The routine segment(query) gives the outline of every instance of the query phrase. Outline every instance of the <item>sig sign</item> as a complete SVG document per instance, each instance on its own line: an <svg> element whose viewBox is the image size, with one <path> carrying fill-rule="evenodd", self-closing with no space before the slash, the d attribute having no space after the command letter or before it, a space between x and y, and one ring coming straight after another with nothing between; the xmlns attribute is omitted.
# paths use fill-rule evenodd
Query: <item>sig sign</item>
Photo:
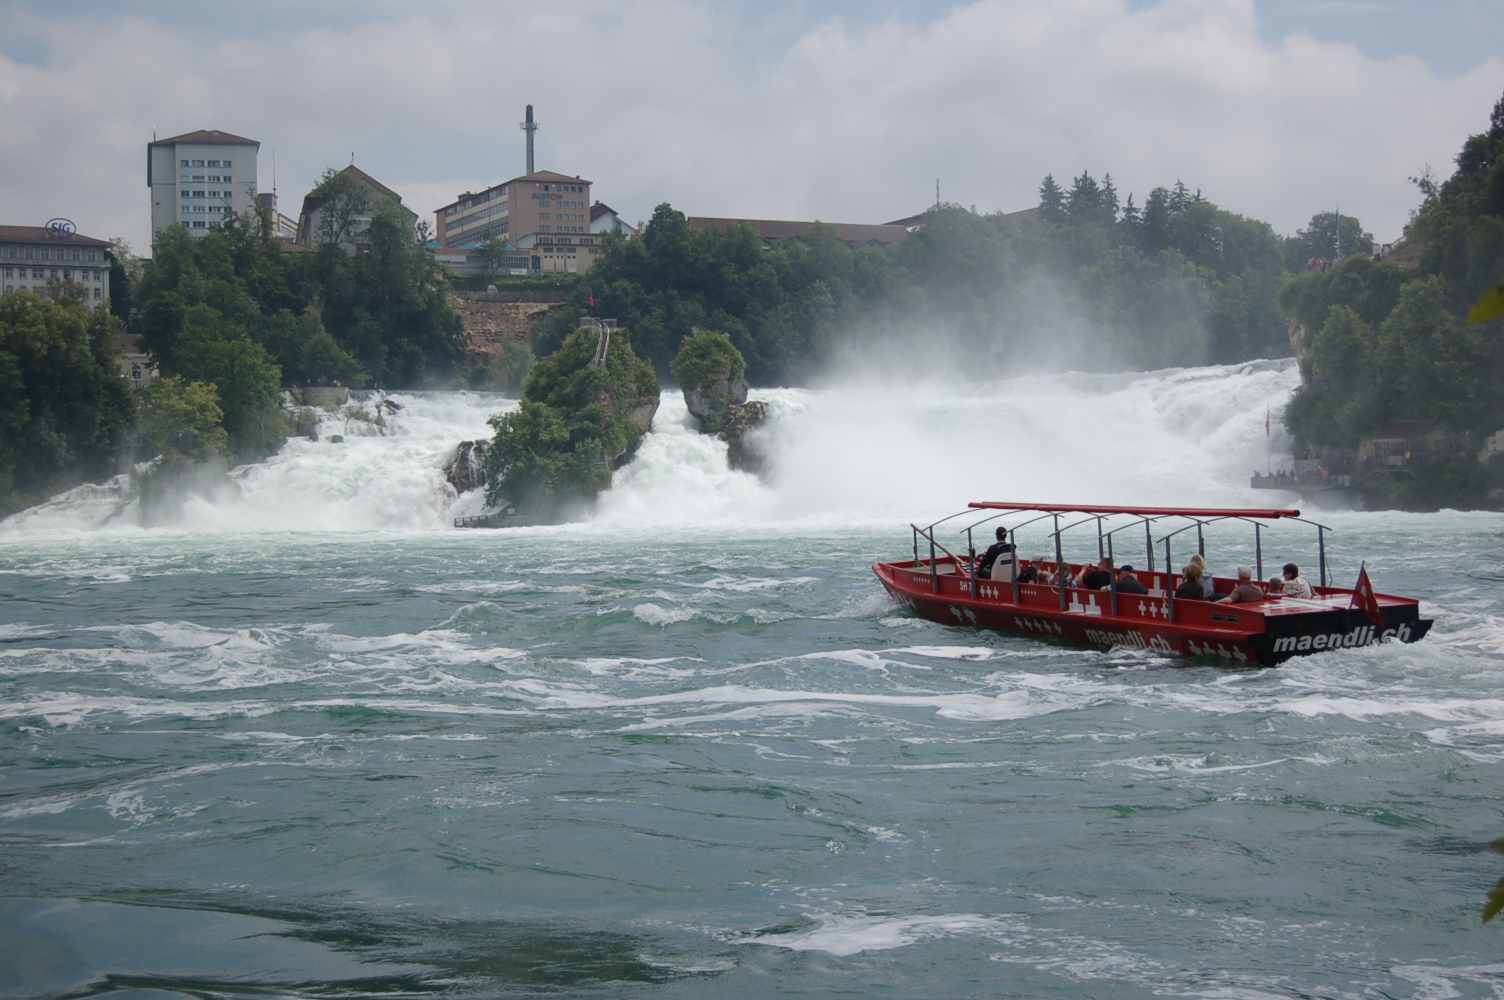
<svg viewBox="0 0 1504 1000"><path fill-rule="evenodd" d="M59 217L49 220L44 227L48 237L53 239L64 240L70 239L76 232L76 225L69 219Z"/></svg>

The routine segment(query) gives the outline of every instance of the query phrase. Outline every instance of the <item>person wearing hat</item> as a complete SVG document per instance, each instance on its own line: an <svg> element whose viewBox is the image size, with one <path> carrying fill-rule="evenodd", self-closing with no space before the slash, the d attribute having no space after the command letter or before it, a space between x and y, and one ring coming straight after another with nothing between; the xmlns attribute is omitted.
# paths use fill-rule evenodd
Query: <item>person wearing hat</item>
<svg viewBox="0 0 1504 1000"><path fill-rule="evenodd" d="M1114 590L1120 593L1135 595L1147 595L1147 588L1135 577L1133 566L1125 565L1118 570L1117 579L1113 586Z"/></svg>

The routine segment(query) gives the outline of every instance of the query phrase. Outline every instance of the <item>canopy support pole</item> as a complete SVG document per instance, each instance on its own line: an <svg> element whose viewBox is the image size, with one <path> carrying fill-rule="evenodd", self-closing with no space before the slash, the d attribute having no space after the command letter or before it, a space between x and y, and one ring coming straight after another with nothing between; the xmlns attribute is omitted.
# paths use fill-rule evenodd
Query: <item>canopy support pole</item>
<svg viewBox="0 0 1504 1000"><path fill-rule="evenodd" d="M1061 538L1058 522L1059 518L1056 514L1054 519L1055 529L1055 559L1057 566L1057 582L1059 589L1059 605L1062 612L1066 611L1068 599L1066 589L1067 585L1066 580L1068 570L1063 561Z"/></svg>
<svg viewBox="0 0 1504 1000"><path fill-rule="evenodd" d="M977 574L976 555L972 533L972 529L968 526L967 531L969 559L971 568L970 579L970 594L973 599L977 599Z"/></svg>
<svg viewBox="0 0 1504 1000"><path fill-rule="evenodd" d="M1110 595L1111 611L1113 616L1118 616L1118 594L1116 590L1116 579L1110 581L1108 587ZM1111 573L1116 574L1116 564L1113 558L1113 536L1111 532L1107 536L1107 556L1113 568Z"/></svg>
<svg viewBox="0 0 1504 1000"><path fill-rule="evenodd" d="M1012 583L1012 595L1013 605L1021 604L1020 585L1018 578L1021 570L1019 565L1018 550L1016 539L1016 528L1009 533L1013 547L1014 567Z"/></svg>
<svg viewBox="0 0 1504 1000"><path fill-rule="evenodd" d="M1166 579L1167 615L1169 623L1175 623L1175 605L1174 590L1175 586L1174 575L1172 570L1173 564L1171 545L1171 538L1168 534L1164 539L1166 550L1165 556L1166 566L1165 574Z"/></svg>
<svg viewBox="0 0 1504 1000"><path fill-rule="evenodd" d="M1318 526L1319 564L1319 572L1320 586L1325 587L1328 585L1327 580L1327 562L1324 541L1324 526Z"/></svg>
<svg viewBox="0 0 1504 1000"><path fill-rule="evenodd" d="M1264 579L1263 572L1262 550L1261 543L1261 525L1255 522L1256 550L1256 577L1261 583Z"/></svg>

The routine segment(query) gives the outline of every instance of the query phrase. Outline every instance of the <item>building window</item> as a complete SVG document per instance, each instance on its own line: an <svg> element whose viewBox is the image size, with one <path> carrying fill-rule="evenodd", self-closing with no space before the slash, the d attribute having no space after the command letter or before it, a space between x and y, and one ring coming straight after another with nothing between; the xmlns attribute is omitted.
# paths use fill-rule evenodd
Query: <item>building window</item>
<svg viewBox="0 0 1504 1000"><path fill-rule="evenodd" d="M182 159L180 162L181 167L185 168L190 166L190 161L187 159Z"/></svg>
<svg viewBox="0 0 1504 1000"><path fill-rule="evenodd" d="M215 168L219 167L221 161L217 160L210 160L206 163L208 167Z"/></svg>
<svg viewBox="0 0 1504 1000"><path fill-rule="evenodd" d="M223 169L232 169L232 162L228 160L224 160L221 165Z"/></svg>
<svg viewBox="0 0 1504 1000"><path fill-rule="evenodd" d="M73 249L71 252L71 260L77 260L81 259L81 251L77 249Z"/></svg>
<svg viewBox="0 0 1504 1000"><path fill-rule="evenodd" d="M51 277L57 277L57 273L58 273L56 268L49 269Z"/></svg>
<svg viewBox="0 0 1504 1000"><path fill-rule="evenodd" d="M33 248L27 246L24 250L24 257L29 259L33 257Z"/></svg>
<svg viewBox="0 0 1504 1000"><path fill-rule="evenodd" d="M90 249L86 252L87 254L86 259L90 261L94 261L98 260L98 251L95 249Z"/></svg>
<svg viewBox="0 0 1504 1000"><path fill-rule="evenodd" d="M206 223L201 220L196 220L191 223L191 228L206 228Z"/></svg>
<svg viewBox="0 0 1504 1000"><path fill-rule="evenodd" d="M33 280L40 280L44 278L44 273L42 269L34 269L32 274Z"/></svg>
<svg viewBox="0 0 1504 1000"><path fill-rule="evenodd" d="M63 279L67 280L71 280L72 274L70 269L64 269L62 275Z"/></svg>
<svg viewBox="0 0 1504 1000"><path fill-rule="evenodd" d="M202 167L205 165L205 161L201 159L194 159L191 164L191 166L196 167Z"/></svg>
<svg viewBox="0 0 1504 1000"><path fill-rule="evenodd" d="M102 298L101 289L95 288L93 291L93 297L96 301Z"/></svg>
<svg viewBox="0 0 1504 1000"><path fill-rule="evenodd" d="M4 274L5 278L13 278L14 276L13 272L14 268L6 268Z"/></svg>
<svg viewBox="0 0 1504 1000"><path fill-rule="evenodd" d="M544 212L539 214L538 218L541 220L547 220L551 218L550 213Z"/></svg>

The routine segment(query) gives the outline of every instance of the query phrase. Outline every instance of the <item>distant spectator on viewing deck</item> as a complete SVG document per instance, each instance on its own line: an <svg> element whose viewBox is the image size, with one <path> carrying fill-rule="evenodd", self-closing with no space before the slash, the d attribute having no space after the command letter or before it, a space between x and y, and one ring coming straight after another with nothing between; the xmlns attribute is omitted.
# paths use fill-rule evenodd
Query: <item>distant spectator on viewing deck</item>
<svg viewBox="0 0 1504 1000"><path fill-rule="evenodd" d="M1310 598L1314 596L1313 591L1308 582L1300 576L1298 564L1290 563L1283 566L1283 583L1282 592L1284 596L1298 598Z"/></svg>
<svg viewBox="0 0 1504 1000"><path fill-rule="evenodd" d="M1266 598L1263 591L1252 579L1252 569L1241 565L1238 569L1238 583L1231 592L1218 600L1225 603L1249 603L1262 601Z"/></svg>
<svg viewBox="0 0 1504 1000"><path fill-rule="evenodd" d="M1135 595L1147 595L1147 588L1136 578L1132 565L1125 565L1118 570L1117 579L1113 586L1114 590L1120 593Z"/></svg>

